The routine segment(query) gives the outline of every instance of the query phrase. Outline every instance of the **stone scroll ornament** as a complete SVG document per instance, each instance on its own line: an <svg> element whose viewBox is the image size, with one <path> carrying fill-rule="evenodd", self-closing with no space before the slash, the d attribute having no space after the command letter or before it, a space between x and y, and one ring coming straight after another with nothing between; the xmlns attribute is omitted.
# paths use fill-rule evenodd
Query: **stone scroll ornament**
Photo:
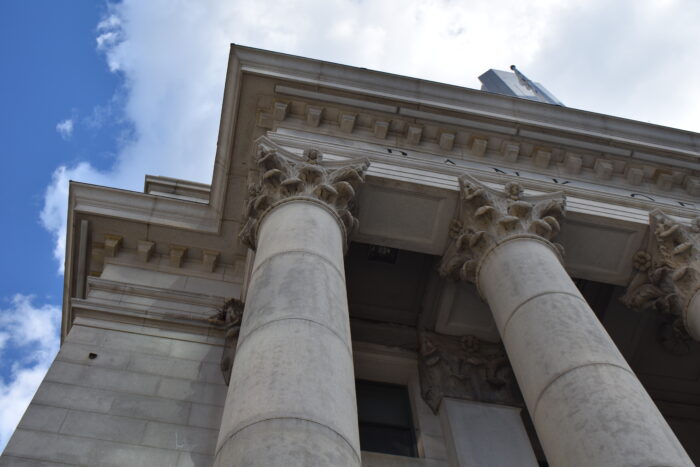
<svg viewBox="0 0 700 467"><path fill-rule="evenodd" d="M419 374L422 397L436 414L443 397L447 397L522 407L523 401L506 353L501 344L487 342L470 335L461 337L444 335L423 331L419 335L420 342L419 353Z"/></svg>
<svg viewBox="0 0 700 467"><path fill-rule="evenodd" d="M688 226L675 221L660 211L656 210L649 214L650 226L650 234L647 249L636 252L633 262L635 273L627 289L626 293L621 299L626 306L637 311L652 310L659 312L668 317L659 329L659 339L664 348L674 354L683 355L691 352L692 338L700 342L700 330L697 325L700 311L700 300L692 300L700 291L700 217L694 218Z"/></svg>
<svg viewBox="0 0 700 467"><path fill-rule="evenodd" d="M314 149L305 150L302 158L277 147L269 141L263 140L258 142L256 158L259 174L256 182L250 185L244 215L246 221L240 232L239 237L243 243L252 249L256 247L258 226L265 214L275 206L293 199L304 199L325 205L337 215L343 225L346 241L348 235L358 227L359 222L353 214L355 191L358 185L364 181L364 175L369 165L368 158L337 161L323 161L322 154Z"/></svg>
<svg viewBox="0 0 700 467"><path fill-rule="evenodd" d="M460 203L457 217L451 223L449 235L452 240L442 260L439 271L441 276L464 281L475 282L479 263L486 253L495 246L514 237L536 237L551 244L560 257L563 255L563 246L550 242L560 232L560 224L565 212L565 198L563 192L557 192L540 195L524 195L522 186L513 182L506 183L503 192L488 187L469 175L464 175L459 178L460 194Z"/></svg>
<svg viewBox="0 0 700 467"><path fill-rule="evenodd" d="M238 341L244 308L244 303L236 299L230 299L224 305L217 314L209 318L209 322L223 327L225 340L222 357L220 363L220 367L227 385L229 384Z"/></svg>

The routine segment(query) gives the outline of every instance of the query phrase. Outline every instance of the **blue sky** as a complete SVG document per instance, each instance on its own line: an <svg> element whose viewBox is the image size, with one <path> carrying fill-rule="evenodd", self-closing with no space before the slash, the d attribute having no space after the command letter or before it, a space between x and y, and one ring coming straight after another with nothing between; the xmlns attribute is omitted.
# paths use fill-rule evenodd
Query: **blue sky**
<svg viewBox="0 0 700 467"><path fill-rule="evenodd" d="M0 16L0 55L4 70L0 76L0 93L3 110L0 114L0 131L5 182L0 186L3 199L7 200L2 207L6 223L1 235L8 246L0 283L0 296L7 297L16 293L35 294L39 299L57 301L61 293L62 280L46 259L51 258L52 247L47 232L40 227L37 213L42 209L44 191L50 182L53 171L61 164L85 158L103 166L114 156L116 146L109 129L91 130L77 124L70 138L63 139L56 129L57 123L67 119L88 117L93 108L110 100L119 82L119 77L109 72L103 58L96 52L94 42L95 26L105 8L98 6L70 11L58 2L39 2L4 2Z"/></svg>
<svg viewBox="0 0 700 467"><path fill-rule="evenodd" d="M110 71L95 48L95 26L106 10L105 4L88 7L89 2L81 2L82 8L68 8L59 2L4 2L0 8L0 57L3 71L0 75L0 126L1 156L5 167L0 187L4 224L0 234L7 247L1 266L0 297L0 442L1 449L8 433L44 372L57 347L58 306L62 291L62 276L53 257L54 244L51 233L41 226L39 215L44 203L44 194L58 165L80 160L89 160L99 167L107 167L116 153L115 130L122 125L108 120L98 126L93 114L95 108L111 101L120 84L120 77ZM84 121L62 135L56 129L57 122Z"/></svg>
<svg viewBox="0 0 700 467"><path fill-rule="evenodd" d="M3 228L0 233L4 247L0 297L0 450L17 422L56 351L62 284L61 272L67 179L140 190L146 173L210 182L229 42L478 88L477 77L489 68L506 69L513 62L532 79L541 82L566 105L700 132L700 29L700 3L695 0L530 0L405 0L399 3L391 0L310 0L299 2L272 0L144 0L102 1L0 1L0 156L4 164L2 189Z"/></svg>

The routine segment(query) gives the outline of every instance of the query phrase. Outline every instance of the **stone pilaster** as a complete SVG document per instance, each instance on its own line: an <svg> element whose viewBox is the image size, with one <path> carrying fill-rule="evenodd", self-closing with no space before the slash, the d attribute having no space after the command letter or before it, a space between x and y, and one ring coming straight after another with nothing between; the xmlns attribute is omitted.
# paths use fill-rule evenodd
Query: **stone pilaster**
<svg viewBox="0 0 700 467"><path fill-rule="evenodd" d="M522 407L522 399L505 351L501 344L484 341L470 335L464 336L450 336L424 331L419 334L420 343L418 365L422 397L436 414L443 397Z"/></svg>
<svg viewBox="0 0 700 467"><path fill-rule="evenodd" d="M489 304L527 406L549 463L552 467L617 466L688 466L693 465L668 425L566 272L561 262L562 249L552 242L558 232L565 206L563 194L557 193L541 196L524 196L521 187L513 183L507 184L504 192L493 191L468 175L460 178L461 202L459 218L453 225L452 234L453 242L443 259L441 270L444 275L476 282L479 292Z"/></svg>
<svg viewBox="0 0 700 467"><path fill-rule="evenodd" d="M694 219L690 225L682 225L658 210L649 213L650 235L647 248L636 253L634 260L635 273L622 300L629 307L638 310L654 310L670 316L670 326L661 333L662 342L669 351L679 354L687 353L690 348L689 338L700 340L700 217Z"/></svg>
<svg viewBox="0 0 700 467"><path fill-rule="evenodd" d="M343 258L348 233L356 223L351 211L355 191L368 165L367 160L325 163L317 151L307 150L303 158L287 153L262 140L257 155L258 175L246 208L246 222L240 236L241 240L256 251L249 284L217 446L215 466L337 466L360 467L360 454L351 341Z"/></svg>

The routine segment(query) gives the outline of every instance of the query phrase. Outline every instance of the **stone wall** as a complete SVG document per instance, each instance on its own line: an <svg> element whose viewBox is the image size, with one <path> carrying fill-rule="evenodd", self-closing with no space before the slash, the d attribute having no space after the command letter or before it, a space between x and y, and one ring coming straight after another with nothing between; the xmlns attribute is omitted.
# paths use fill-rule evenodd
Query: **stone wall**
<svg viewBox="0 0 700 467"><path fill-rule="evenodd" d="M0 466L47 465L84 465L148 467L167 466L210 466L212 462L226 389L219 367L222 339L85 318L77 318L60 351L0 459Z"/></svg>

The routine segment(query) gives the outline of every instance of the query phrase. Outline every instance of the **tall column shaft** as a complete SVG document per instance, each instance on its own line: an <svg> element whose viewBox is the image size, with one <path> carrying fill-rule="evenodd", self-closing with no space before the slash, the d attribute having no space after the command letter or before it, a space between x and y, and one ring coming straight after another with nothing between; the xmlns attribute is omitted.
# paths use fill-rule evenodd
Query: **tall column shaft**
<svg viewBox="0 0 700 467"><path fill-rule="evenodd" d="M344 235L336 215L326 205L308 200L293 199L275 206L261 221L257 235L257 249L217 447L216 466L360 466L360 456L353 365L343 261Z"/></svg>
<svg viewBox="0 0 700 467"><path fill-rule="evenodd" d="M562 266L550 243L532 236L521 236L505 240L484 254L477 271L477 281L481 292L491 308L528 408L550 465L558 467L595 466L689 466L693 465L668 425Z"/></svg>
<svg viewBox="0 0 700 467"><path fill-rule="evenodd" d="M476 282L482 296L490 306L519 385L549 463L553 467L615 466L656 467L679 467L693 464L666 422L561 264L562 247L551 242L559 232L565 206L564 194L560 192L540 195L525 195L522 187L516 183L506 183L503 193L488 187L468 175L459 178L461 192L459 218L453 223L450 234L454 240L443 258L441 269L443 275ZM675 252L689 251L687 246L673 248ZM668 237L675 232L675 228L662 236ZM680 280L682 272L675 275Z"/></svg>

